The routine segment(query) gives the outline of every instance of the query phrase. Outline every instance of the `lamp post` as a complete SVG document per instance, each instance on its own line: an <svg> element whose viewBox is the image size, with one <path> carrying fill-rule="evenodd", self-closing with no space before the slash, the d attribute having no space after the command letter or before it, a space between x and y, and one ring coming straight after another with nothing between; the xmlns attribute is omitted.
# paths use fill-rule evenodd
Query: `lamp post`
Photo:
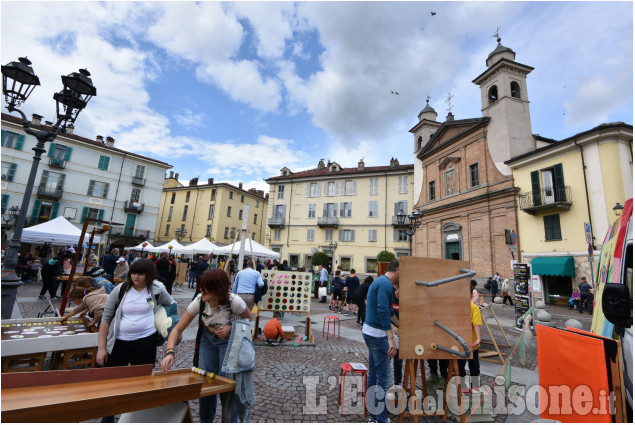
<svg viewBox="0 0 635 425"><path fill-rule="evenodd" d="M329 245L329 251L331 252L332 258L332 267L331 272L333 273L335 269L334 262L335 264L335 258L334 253L338 246L338 242L336 241L330 241L328 247Z"/></svg>
<svg viewBox="0 0 635 425"><path fill-rule="evenodd" d="M614 214L619 217L621 214L623 210L624 206L617 202L615 206L613 208Z"/></svg>
<svg viewBox="0 0 635 425"><path fill-rule="evenodd" d="M423 213L418 209L408 215L402 210L396 214L397 220L399 226L407 226L408 230L407 232L409 243L409 255L412 256L412 238L420 224L423 216ZM408 222L406 222L406 218L408 218Z"/></svg>
<svg viewBox="0 0 635 425"><path fill-rule="evenodd" d="M8 229L8 227L12 221L16 219L19 215L21 210L18 206L14 206L10 207L7 213L2 215L2 220L4 223L3 227ZM5 215L9 216L7 217L9 218L5 218Z"/></svg>
<svg viewBox="0 0 635 425"><path fill-rule="evenodd" d="M180 242L187 234L187 230L184 228L177 228L175 231L175 235L178 242Z"/></svg>
<svg viewBox="0 0 635 425"><path fill-rule="evenodd" d="M80 112L84 109L91 98L96 95L96 90L92 83L89 72L83 69L62 77L63 89L59 92L54 94L53 98L56 102L56 111L57 121L50 129L42 130L35 130L31 128L25 114L17 108L25 102L36 86L40 85L39 79L34 73L29 60L25 58L19 58L18 62L12 62L1 67L3 79L3 92L9 113L16 111L22 118L22 125L25 132L35 137L38 142L33 149L35 153L16 224L15 230L9 243L5 257L4 268L1 283L1 319L7 319L11 317L17 291L17 287L21 285L21 281L15 274L22 233L38 167L42 155L45 151L45 142L52 142L60 132L64 133L66 128L75 122Z"/></svg>

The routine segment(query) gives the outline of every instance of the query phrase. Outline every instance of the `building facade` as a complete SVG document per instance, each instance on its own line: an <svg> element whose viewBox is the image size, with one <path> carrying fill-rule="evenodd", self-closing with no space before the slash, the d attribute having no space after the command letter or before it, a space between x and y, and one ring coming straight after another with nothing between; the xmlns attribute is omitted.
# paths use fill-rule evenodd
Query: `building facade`
<svg viewBox="0 0 635 425"><path fill-rule="evenodd" d="M178 174L170 173L169 177L165 179L161 202L160 212L156 222L157 242L165 243L177 238L177 228L181 234L186 230L186 236L181 238L180 243L187 245L205 238L218 245L233 243L243 226L244 216L249 235L255 242L264 243L265 218L268 196L256 189L243 189L241 182L238 187L225 183L215 183L213 178L208 179L206 184L198 185L198 178L190 179L189 186L184 186L178 182ZM246 212L248 207L248 217Z"/></svg>
<svg viewBox="0 0 635 425"><path fill-rule="evenodd" d="M286 167L281 170L281 175L266 179L270 187L266 242L267 246L282 254L282 260L287 260L292 268L311 269L311 256L318 251L326 252L334 262L336 268L340 264L345 272L354 267L358 273L377 273L377 254L385 249L398 255L409 255L407 227L398 225L396 214L402 211L408 214L412 208L413 164L400 165L396 159L392 159L389 166L366 167L362 160L356 168L342 168L338 163L319 161L317 168L294 173Z"/></svg>
<svg viewBox="0 0 635 425"><path fill-rule="evenodd" d="M559 141L551 140L549 144L532 152L513 158L505 163L512 167L515 185L520 188L517 212L518 218L520 256L523 263L532 263L533 273L541 277L542 295L549 303L566 303L574 287L583 275L590 281L596 282L597 257L604 237L609 227L617 218L613 210L616 203L624 204L625 199L632 198L633 188L632 142L633 126L622 123L611 123L602 125ZM589 243L592 247L593 270L589 259Z"/></svg>
<svg viewBox="0 0 635 425"><path fill-rule="evenodd" d="M25 226L35 225L62 215L81 229L86 216L121 225L111 225L111 230L102 236L103 246L130 246L155 237L154 231L160 204L162 186L165 173L172 166L164 162L115 148L113 138L99 136L94 140L74 134L71 127L65 134L59 134L53 143L48 143L39 166ZM2 113L2 212L14 205L20 207L33 160L32 148L36 145L35 137L25 134L19 118ZM34 114L31 127L35 129L50 129L52 124L46 121L43 125L39 115ZM11 235L3 233L3 242Z"/></svg>

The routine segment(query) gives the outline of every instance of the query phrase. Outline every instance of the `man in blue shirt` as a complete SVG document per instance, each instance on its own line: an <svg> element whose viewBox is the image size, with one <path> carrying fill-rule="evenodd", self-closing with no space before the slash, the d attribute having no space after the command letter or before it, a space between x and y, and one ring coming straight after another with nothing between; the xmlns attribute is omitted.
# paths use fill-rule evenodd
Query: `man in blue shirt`
<svg viewBox="0 0 635 425"><path fill-rule="evenodd" d="M249 260L246 265L246 268L238 272L235 278L234 284L232 288L232 293L236 294L245 301L250 312L254 305L254 296L258 288L261 288L265 285L260 273L253 269L253 263Z"/></svg>
<svg viewBox="0 0 635 425"><path fill-rule="evenodd" d="M391 317L393 313L393 289L399 288L399 260L391 261L385 273L374 281L369 288L366 303L366 319L362 329L363 337L369 352L369 366L367 386L368 390L367 396L368 404L369 422L388 422L385 395L391 384L390 358L394 357L397 353L397 348L391 326ZM382 400L377 396L383 393Z"/></svg>

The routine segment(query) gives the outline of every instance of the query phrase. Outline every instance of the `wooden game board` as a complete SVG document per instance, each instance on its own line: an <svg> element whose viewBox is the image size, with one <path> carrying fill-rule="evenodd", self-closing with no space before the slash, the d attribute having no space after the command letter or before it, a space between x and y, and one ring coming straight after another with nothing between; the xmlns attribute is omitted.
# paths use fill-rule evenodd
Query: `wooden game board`
<svg viewBox="0 0 635 425"><path fill-rule="evenodd" d="M303 272L288 271L264 270L260 272L268 287L268 292L262 298L258 305L259 311L299 312L304 313L310 312L311 300L312 274Z"/></svg>

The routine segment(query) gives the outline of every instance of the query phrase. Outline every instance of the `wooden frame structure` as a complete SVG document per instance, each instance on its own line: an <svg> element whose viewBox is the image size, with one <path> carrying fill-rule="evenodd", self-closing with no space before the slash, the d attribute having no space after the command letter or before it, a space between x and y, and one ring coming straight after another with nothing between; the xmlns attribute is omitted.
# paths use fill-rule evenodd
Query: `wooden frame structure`
<svg viewBox="0 0 635 425"><path fill-rule="evenodd" d="M504 354L501 352L500 347L510 348L511 346L509 340L492 307L493 304L488 304L481 308L481 313L482 321L491 339L492 340L481 340L481 344L483 344L493 345L495 350L483 350L481 345L481 349L479 351L479 360L481 360L501 364L505 363ZM501 344L497 343L495 338L487 321L487 317L482 313L488 310L491 312L507 344ZM499 361L498 361L489 357L499 356Z"/></svg>

